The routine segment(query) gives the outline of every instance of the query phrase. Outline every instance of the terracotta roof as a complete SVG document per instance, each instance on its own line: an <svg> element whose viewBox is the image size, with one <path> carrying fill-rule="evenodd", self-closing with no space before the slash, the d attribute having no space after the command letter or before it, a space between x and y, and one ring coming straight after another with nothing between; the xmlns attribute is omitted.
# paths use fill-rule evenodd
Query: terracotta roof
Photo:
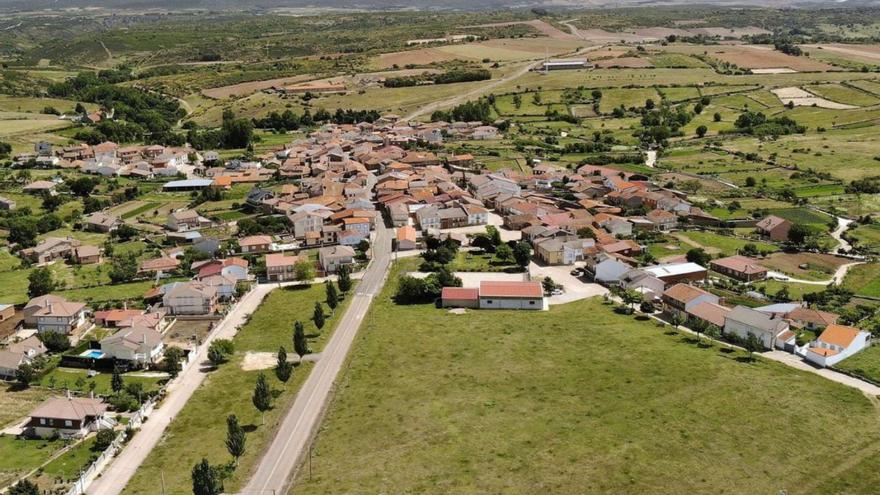
<svg viewBox="0 0 880 495"><path fill-rule="evenodd" d="M744 256L731 256L729 257L712 260L710 264L719 266L730 270L749 275L765 272L768 270L752 259Z"/></svg>
<svg viewBox="0 0 880 495"><path fill-rule="evenodd" d="M268 244L272 244L272 237L265 235L258 235L256 236L251 236L245 237L239 240L239 246L252 246Z"/></svg>
<svg viewBox="0 0 880 495"><path fill-rule="evenodd" d="M711 295L711 293L691 285L679 283L667 289L663 294L663 295L679 302L686 303L694 299L703 295Z"/></svg>
<svg viewBox="0 0 880 495"><path fill-rule="evenodd" d="M757 223L755 226L763 230L769 231L774 229L780 225L781 225L790 221L783 218L774 215L770 215Z"/></svg>
<svg viewBox="0 0 880 495"><path fill-rule="evenodd" d="M688 314L720 327L724 327L724 317L731 309L706 301L705 301L696 305L687 311Z"/></svg>
<svg viewBox="0 0 880 495"><path fill-rule="evenodd" d="M479 289L475 288L449 287L443 287L441 294L442 299L465 300L477 300L479 297Z"/></svg>
<svg viewBox="0 0 880 495"><path fill-rule="evenodd" d="M828 356L835 355L839 353L839 351L835 350L818 347L812 347L808 349L810 352L824 356Z"/></svg>
<svg viewBox="0 0 880 495"><path fill-rule="evenodd" d="M860 331L858 328L834 324L827 327L818 338L819 341L845 348L847 348L858 335Z"/></svg>
<svg viewBox="0 0 880 495"><path fill-rule="evenodd" d="M493 281L482 281L480 284L480 297L525 297L534 298L543 297L543 290L540 282L515 282Z"/></svg>
<svg viewBox="0 0 880 495"><path fill-rule="evenodd" d="M289 266L293 266L300 258L296 256L287 256L281 253L267 254L265 258L265 263L267 268L272 267Z"/></svg>
<svg viewBox="0 0 880 495"><path fill-rule="evenodd" d="M832 313L809 308L797 307L785 315L786 318L797 321L801 321L815 323L828 326L826 325L836 324L839 315Z"/></svg>

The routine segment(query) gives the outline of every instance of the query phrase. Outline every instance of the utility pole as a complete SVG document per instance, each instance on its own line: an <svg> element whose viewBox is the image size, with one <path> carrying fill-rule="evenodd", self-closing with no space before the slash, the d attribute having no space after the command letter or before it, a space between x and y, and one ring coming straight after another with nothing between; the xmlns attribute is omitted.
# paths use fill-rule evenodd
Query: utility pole
<svg viewBox="0 0 880 495"><path fill-rule="evenodd" d="M164 470L162 470L161 473L161 483L162 495L166 495L165 480L164 474Z"/></svg>
<svg viewBox="0 0 880 495"><path fill-rule="evenodd" d="M309 481L312 481L312 460L313 448L313 444L310 444L309 449Z"/></svg>

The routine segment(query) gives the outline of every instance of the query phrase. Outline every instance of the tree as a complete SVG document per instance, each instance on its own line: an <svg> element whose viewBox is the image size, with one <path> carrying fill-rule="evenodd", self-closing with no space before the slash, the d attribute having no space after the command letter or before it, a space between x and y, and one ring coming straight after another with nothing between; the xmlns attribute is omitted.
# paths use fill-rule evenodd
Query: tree
<svg viewBox="0 0 880 495"><path fill-rule="evenodd" d="M720 337L722 333L720 328L717 325L711 324L706 327L704 332L707 337L712 340L716 340Z"/></svg>
<svg viewBox="0 0 880 495"><path fill-rule="evenodd" d="M245 432L240 425L237 417L233 414L227 417L227 431L226 446L228 451L235 461L236 466L239 459L245 452L246 442L246 437Z"/></svg>
<svg viewBox="0 0 880 495"><path fill-rule="evenodd" d="M59 353L69 350L71 346L70 340L68 336L64 334L56 332L45 332L41 334L38 334L38 338L50 352Z"/></svg>
<svg viewBox="0 0 880 495"><path fill-rule="evenodd" d="M756 183L756 179L750 176L745 179L745 186L748 187L755 187Z"/></svg>
<svg viewBox="0 0 880 495"><path fill-rule="evenodd" d="M336 308L339 302L338 298L338 294L335 286L331 280L325 281L326 303L332 310Z"/></svg>
<svg viewBox="0 0 880 495"><path fill-rule="evenodd" d="M516 109L520 109L520 108L522 104L522 98L520 94L514 94L512 100L514 105Z"/></svg>
<svg viewBox="0 0 880 495"><path fill-rule="evenodd" d="M111 388L114 393L119 394L123 390L124 386L124 382L122 377L119 372L118 368L114 368L111 379Z"/></svg>
<svg viewBox="0 0 880 495"><path fill-rule="evenodd" d="M111 262L111 266L108 272L110 279L113 284L128 282L134 279L138 271L138 263L137 259L133 253L119 257L114 257Z"/></svg>
<svg viewBox="0 0 880 495"><path fill-rule="evenodd" d="M627 304L630 308L634 310L636 304L640 304L643 300L643 297L641 293L634 290L628 289L623 292L621 296L625 304Z"/></svg>
<svg viewBox="0 0 880 495"><path fill-rule="evenodd" d="M548 276L543 279L542 283L542 287L545 294L549 295L556 289L557 285L552 279L552 278Z"/></svg>
<svg viewBox="0 0 880 495"><path fill-rule="evenodd" d="M722 116L721 114L716 112L713 116L713 121L715 122L719 122L722 120Z"/></svg>
<svg viewBox="0 0 880 495"><path fill-rule="evenodd" d="M20 385L26 388L37 378L37 373L33 366L29 363L22 363L16 371L16 379Z"/></svg>
<svg viewBox="0 0 880 495"><path fill-rule="evenodd" d="M351 289L352 283L350 275L351 275L351 270L349 265L343 264L338 268L337 273L337 284L340 291L345 295Z"/></svg>
<svg viewBox="0 0 880 495"><path fill-rule="evenodd" d="M199 463L195 465L192 471L193 495L220 495L223 490L223 484L217 468L211 466L205 457Z"/></svg>
<svg viewBox="0 0 880 495"><path fill-rule="evenodd" d="M697 136L701 138L705 136L708 131L708 129L705 125L701 125L696 128L696 132Z"/></svg>
<svg viewBox="0 0 880 495"><path fill-rule="evenodd" d="M252 401L257 410L263 413L271 408L271 400L272 400L270 387L269 386L265 374L260 373L257 378L253 395Z"/></svg>
<svg viewBox="0 0 880 495"><path fill-rule="evenodd" d="M277 362L275 370L276 376L282 383L286 383L292 375L293 367L292 363L289 362L287 358L287 353L284 347L282 345L279 349L277 356Z"/></svg>
<svg viewBox="0 0 880 495"><path fill-rule="evenodd" d="M105 451L113 442L116 438L116 433L113 429L105 428L98 431L93 449L97 451Z"/></svg>
<svg viewBox="0 0 880 495"><path fill-rule="evenodd" d="M29 285L28 288L28 296L31 298L37 297L48 294L54 291L56 286L51 270L47 267L40 267L33 270L28 276Z"/></svg>
<svg viewBox="0 0 880 495"><path fill-rule="evenodd" d="M763 349L763 344L753 333L749 332L745 342L744 346L748 353L749 360L754 360L753 353L759 351Z"/></svg>
<svg viewBox="0 0 880 495"><path fill-rule="evenodd" d="M210 345L208 351L208 356L209 360L215 367L228 361L228 357L234 353L234 342L228 339L216 339Z"/></svg>
<svg viewBox="0 0 880 495"><path fill-rule="evenodd" d="M172 378L175 378L179 373L181 366L180 364L183 357L183 352L180 348L173 346L167 346L164 352L164 364L165 370L169 373Z"/></svg>
<svg viewBox="0 0 880 495"><path fill-rule="evenodd" d="M502 240L501 237L500 232L496 227L492 225L488 225L486 228L486 233L489 237L491 241L493 246L498 246L502 244Z"/></svg>
<svg viewBox="0 0 880 495"><path fill-rule="evenodd" d="M521 268L525 268L528 266L531 259L531 249L530 245L526 242L520 240L515 246L513 250L513 255L516 262Z"/></svg>
<svg viewBox="0 0 880 495"><path fill-rule="evenodd" d="M315 302L313 314L313 321L315 325L319 330L323 328L325 321L325 315L323 307L320 302Z"/></svg>
<svg viewBox="0 0 880 495"><path fill-rule="evenodd" d="M310 352L307 339L304 332L304 326L302 322L296 321L294 324L294 333L293 337L294 351L301 357L309 353Z"/></svg>
<svg viewBox="0 0 880 495"><path fill-rule="evenodd" d="M791 227L788 233L788 240L792 243L796 245L802 245L806 240L812 233L809 227L803 224L798 223L794 223Z"/></svg>
<svg viewBox="0 0 880 495"><path fill-rule="evenodd" d="M686 260L689 262L696 263L705 266L711 261L711 255L701 248L691 248L686 254Z"/></svg>
<svg viewBox="0 0 880 495"><path fill-rule="evenodd" d="M506 244L501 244L496 248L495 257L499 262L504 263L508 263L512 260L513 256L513 250Z"/></svg>
<svg viewBox="0 0 880 495"><path fill-rule="evenodd" d="M305 260L299 260L294 265L294 276L297 281L310 282L314 279L315 275L315 269L314 265L311 261Z"/></svg>
<svg viewBox="0 0 880 495"><path fill-rule="evenodd" d="M20 481L10 488L6 495L40 495L40 491L38 486L30 480L25 479Z"/></svg>

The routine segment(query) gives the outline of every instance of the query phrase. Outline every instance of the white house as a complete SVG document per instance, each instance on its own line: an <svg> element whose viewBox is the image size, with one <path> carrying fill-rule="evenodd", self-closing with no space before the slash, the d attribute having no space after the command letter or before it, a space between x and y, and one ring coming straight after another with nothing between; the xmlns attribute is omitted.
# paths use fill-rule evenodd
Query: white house
<svg viewBox="0 0 880 495"><path fill-rule="evenodd" d="M155 362L161 355L164 347L161 334L153 329L142 327L128 327L120 330L113 335L104 339L100 343L102 352L108 357L136 363L143 366Z"/></svg>
<svg viewBox="0 0 880 495"><path fill-rule="evenodd" d="M743 306L737 306L725 315L724 334L733 334L743 339L747 339L749 334L755 335L762 343L765 349L781 348L795 336L789 330L789 322Z"/></svg>
<svg viewBox="0 0 880 495"><path fill-rule="evenodd" d="M820 366L831 366L868 347L871 343L871 333L857 328L834 324L827 326L820 336L810 346L805 357L809 361Z"/></svg>
<svg viewBox="0 0 880 495"><path fill-rule="evenodd" d="M587 261L587 268L593 273L595 282L613 284L617 284L623 275L632 269L631 266L611 256L604 254L599 254L593 259Z"/></svg>
<svg viewBox="0 0 880 495"><path fill-rule="evenodd" d="M354 249L348 246L332 246L319 249L319 262L321 266L326 273L335 273L341 265L348 264L352 264L355 254Z"/></svg>
<svg viewBox="0 0 880 495"><path fill-rule="evenodd" d="M543 295L543 290L540 282L515 282L493 281L481 281L479 295L479 309L515 309L538 310L546 309L546 302Z"/></svg>
<svg viewBox="0 0 880 495"><path fill-rule="evenodd" d="M185 283L175 284L164 293L163 298L163 306L167 309L169 314L176 315L202 315L214 313L217 303L218 296L216 287L209 286L200 282L189 282Z"/></svg>

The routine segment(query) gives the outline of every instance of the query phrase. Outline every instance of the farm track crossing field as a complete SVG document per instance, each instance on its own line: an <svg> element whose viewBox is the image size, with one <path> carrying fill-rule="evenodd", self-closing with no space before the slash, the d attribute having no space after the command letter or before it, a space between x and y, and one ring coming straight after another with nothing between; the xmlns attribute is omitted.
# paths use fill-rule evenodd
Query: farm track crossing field
<svg viewBox="0 0 880 495"><path fill-rule="evenodd" d="M696 339L615 314L595 299L554 307L548 312L470 312L457 316L430 305L398 306L389 300L394 284L389 284L365 324L334 403L315 444L311 479L300 475L292 493L388 492L405 493L523 492L680 494L704 492L734 482L740 490L758 493L799 486L802 480L849 479L865 493L869 488L846 471L855 451L869 456L880 435L876 409L859 392L769 361L742 362L743 355L697 346ZM833 435L839 442L804 445L787 441L792 435ZM842 467L837 476L828 476L828 468ZM818 455L825 460L819 465L806 461ZM771 473L760 468L769 461L775 466ZM680 476L684 472L699 472L700 476Z"/></svg>

